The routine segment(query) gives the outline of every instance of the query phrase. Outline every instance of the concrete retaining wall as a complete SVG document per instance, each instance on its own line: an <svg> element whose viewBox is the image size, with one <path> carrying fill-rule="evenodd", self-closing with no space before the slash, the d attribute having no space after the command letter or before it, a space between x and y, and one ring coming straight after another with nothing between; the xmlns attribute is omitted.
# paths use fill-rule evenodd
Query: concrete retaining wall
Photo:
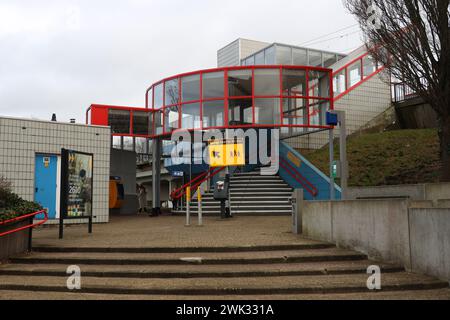
<svg viewBox="0 0 450 320"><path fill-rule="evenodd" d="M397 198L405 198L416 201L432 201L436 206L439 200L450 199L450 183L433 183L431 184L403 185L368 187L353 187L348 189L348 199L353 200L364 199Z"/></svg>
<svg viewBox="0 0 450 320"><path fill-rule="evenodd" d="M415 272L433 275L444 280L450 280L450 209L409 209L410 227L410 242L412 269Z"/></svg>
<svg viewBox="0 0 450 320"><path fill-rule="evenodd" d="M411 208L409 199L391 199L389 200L355 200L335 202L324 201L316 202L305 202L303 209L303 235L312 239L334 243L339 247L353 249L365 253L372 259L399 264L413 272L424 273L450 281L450 209L424 208Z"/></svg>

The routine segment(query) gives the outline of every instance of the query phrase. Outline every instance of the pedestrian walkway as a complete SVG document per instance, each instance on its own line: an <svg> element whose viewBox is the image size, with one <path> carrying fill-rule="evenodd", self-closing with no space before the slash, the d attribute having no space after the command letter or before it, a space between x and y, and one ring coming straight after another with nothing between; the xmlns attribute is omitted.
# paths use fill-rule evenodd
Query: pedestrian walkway
<svg viewBox="0 0 450 320"><path fill-rule="evenodd" d="M290 233L290 217L238 217L227 221L211 217L205 218L203 227L184 227L184 218L167 216L152 218L144 216L130 217L115 217L109 224L95 225L93 235L88 235L86 226L67 227L64 240L57 240L58 228L46 228L35 232L34 253L12 258L9 264L0 266L0 299L228 299L450 299L448 283L429 277L406 272L399 266L369 260L365 254L338 248L333 245L309 240ZM378 264L382 271L382 291L374 292L367 289L367 267ZM66 270L69 265L77 265L81 268L82 286L80 291L69 291L66 285L67 277Z"/></svg>

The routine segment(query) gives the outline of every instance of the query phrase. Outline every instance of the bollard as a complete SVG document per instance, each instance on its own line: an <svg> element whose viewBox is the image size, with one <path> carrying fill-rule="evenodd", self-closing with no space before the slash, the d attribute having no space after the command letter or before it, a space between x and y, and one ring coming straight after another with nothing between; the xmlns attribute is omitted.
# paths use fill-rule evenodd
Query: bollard
<svg viewBox="0 0 450 320"><path fill-rule="evenodd" d="M197 191L198 203L198 225L201 226L203 225L202 218L202 203L201 187L198 187Z"/></svg>
<svg viewBox="0 0 450 320"><path fill-rule="evenodd" d="M190 187L187 187L186 190L186 226L190 226L190 207L191 195L191 191Z"/></svg>

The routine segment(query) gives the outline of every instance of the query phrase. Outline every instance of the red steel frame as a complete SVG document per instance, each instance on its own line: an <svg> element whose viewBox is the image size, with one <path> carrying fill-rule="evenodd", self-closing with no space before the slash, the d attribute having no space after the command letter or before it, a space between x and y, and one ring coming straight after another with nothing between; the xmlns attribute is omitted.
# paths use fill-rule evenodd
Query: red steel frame
<svg viewBox="0 0 450 320"><path fill-rule="evenodd" d="M0 222L0 226L2 225L6 225L12 223L24 220L35 216L40 214L44 214L44 219L34 224L33 223L22 227L18 228L2 233L0 233L0 237L1 237L18 232L24 230L37 227L47 222L48 220L48 215L46 210L42 210L37 212L25 215L15 218L9 220L1 221Z"/></svg>
<svg viewBox="0 0 450 320"><path fill-rule="evenodd" d="M126 136L148 138L154 138L160 136L168 136L177 129L171 131L167 131L165 110L178 105L179 112L178 129L182 129L182 114L183 106L191 104L199 104L200 128L187 129L190 131L209 130L217 129L260 128L291 127L306 127L318 129L328 129L332 127L324 125L311 125L309 119L309 111L307 124L299 125L291 124L283 124L284 117L283 108L283 99L304 99L306 102L306 106L309 110L309 99L317 100L329 103L329 109L333 111L333 90L332 85L333 81L331 69L317 67L301 66L288 66L273 65L269 66L243 66L209 69L181 74L164 79L152 85L146 92L146 108L136 108L117 106L98 105L94 104L87 110L86 119L88 123L89 111L93 117L91 124L108 125L107 113L107 109L126 110L130 111L130 132L122 134L113 134L113 136ZM255 70L266 70L271 69L278 70L279 74L280 87L279 94L275 95L255 95ZM228 89L228 72L237 70L251 70L252 76L252 96L236 96L230 97ZM279 123L273 124L257 124L255 117L255 100L260 98L273 99L279 99L280 107ZM229 121L229 99L252 99L252 124L244 125L228 125ZM306 77L306 82L305 95L299 95L289 96L284 94L282 80L283 70L301 70L305 71ZM211 101L223 101L224 109L224 125L220 126L203 127L203 103ZM224 92L223 96L210 98L203 98L203 76L206 74L217 73L223 72L224 86ZM327 97L320 97L309 95L310 91L309 74L312 71L320 71L328 74L330 91ZM141 111L153 113L152 130L153 135L141 135L133 133L133 111ZM182 101L182 78L193 75L199 75L200 99L191 101ZM166 82L170 81L175 79L178 79L178 103L166 105ZM155 88L162 84L163 100L163 106L154 110L153 106L155 101ZM155 134L155 121L157 116L162 116L161 120L162 134ZM150 107L150 101L152 101L152 106ZM151 97L148 95L151 91Z"/></svg>
<svg viewBox="0 0 450 320"><path fill-rule="evenodd" d="M338 100L370 79L384 70L386 66L381 66L375 63L375 71L368 75L364 75L364 58L370 56L370 52L367 52L356 58L345 64L345 65L334 72L333 73L332 81L334 81L335 76L339 74L340 72L344 71L345 79L345 88L346 88L343 92L339 93L334 97L334 101ZM358 62L360 60L361 79L355 84L351 86L348 85L349 77L349 67Z"/></svg>
<svg viewBox="0 0 450 320"><path fill-rule="evenodd" d="M88 114L97 115L90 120L92 124L108 125L108 110L110 109L130 111L130 132L122 134L112 134L116 136L150 138L170 136L173 131L181 129L183 125L182 112L184 105L199 104L200 128L187 129L191 131L211 130L218 129L258 128L293 127L302 128L306 127L320 130L333 128L331 126L311 124L311 116L315 116L315 111L311 112L311 100L329 102L329 109L334 111L334 102L338 100L385 69L384 66L375 65L375 71L368 75L364 75L364 58L370 55L370 52L366 52L343 66L334 72L330 69L318 67L282 65L240 66L209 69L185 73L166 78L155 83L147 89L145 99L145 108L136 108L119 106L97 105L91 105L86 114L86 123L88 123ZM255 94L255 70L264 70L271 69L279 70L280 94L263 96ZM255 100L260 98L273 99L280 99L280 118L278 124L257 124L255 117ZM228 85L228 72L238 70L251 70L252 76L252 96L229 96ZM252 124L235 126L229 125L229 99L252 99ZM290 118L283 113L283 99L305 99L307 111L307 124L298 125L294 124L284 124L284 119ZM306 82L305 95L286 96L283 89L283 70L301 70L305 71ZM224 126L203 127L203 103L211 101L223 101L224 110ZM208 74L223 72L224 76L224 93L222 97L203 98L203 75ZM314 96L314 83L311 87L310 76L311 71L327 72L329 76L329 87L330 91L328 97L320 97ZM190 101L182 101L182 77L198 75L200 88L199 99ZM133 134L133 113L136 111L152 113L152 124L148 135ZM178 103L166 105L166 82L178 79ZM175 106L178 106L178 128L171 131L166 130L166 118L165 111ZM353 85L349 86L349 67L359 62L362 79ZM345 82L345 90L334 97L333 83L336 76L344 70ZM158 108L153 108L155 100L155 87L162 85L162 106ZM157 116L161 117L162 134L155 134L155 121Z"/></svg>

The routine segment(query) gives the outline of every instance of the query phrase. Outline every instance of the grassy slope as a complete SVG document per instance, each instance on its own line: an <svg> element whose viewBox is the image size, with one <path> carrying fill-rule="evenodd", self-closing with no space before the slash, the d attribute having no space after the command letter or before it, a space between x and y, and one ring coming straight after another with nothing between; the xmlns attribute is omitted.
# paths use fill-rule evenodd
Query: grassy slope
<svg viewBox="0 0 450 320"><path fill-rule="evenodd" d="M349 138L348 145L348 157L350 169L349 186L369 186L422 183L429 182L438 182L440 173L439 154L439 142L436 130L432 129L424 130L408 130L390 131L382 133L366 134ZM314 151L305 155L310 161L324 172L328 173L328 145L320 150ZM339 146L337 144L334 156L338 157Z"/></svg>

